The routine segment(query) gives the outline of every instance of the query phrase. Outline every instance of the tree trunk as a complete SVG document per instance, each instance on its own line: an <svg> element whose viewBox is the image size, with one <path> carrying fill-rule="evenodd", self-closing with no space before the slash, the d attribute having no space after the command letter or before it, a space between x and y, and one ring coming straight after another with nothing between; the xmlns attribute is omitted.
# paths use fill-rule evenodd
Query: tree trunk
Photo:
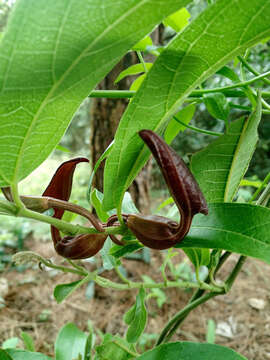
<svg viewBox="0 0 270 360"><path fill-rule="evenodd" d="M91 116L90 118L91 124L90 147L92 164L94 165L113 139L119 122L128 104L128 99L94 98L91 103ZM129 190L134 201L139 210L143 212L149 212L149 181L151 166L151 161L144 168L140 175L136 178ZM98 89L108 90L117 89L127 89L130 87L131 81L130 77L124 79L116 86L114 81L119 73L133 63L134 63L135 53L128 53L114 68L99 85ZM98 190L103 191L103 181L104 161L97 171L93 184Z"/></svg>

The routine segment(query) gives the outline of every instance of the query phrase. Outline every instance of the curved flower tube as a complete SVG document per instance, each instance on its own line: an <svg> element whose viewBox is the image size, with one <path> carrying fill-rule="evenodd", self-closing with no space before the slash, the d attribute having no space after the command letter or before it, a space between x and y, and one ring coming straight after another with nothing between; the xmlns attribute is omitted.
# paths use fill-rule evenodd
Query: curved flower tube
<svg viewBox="0 0 270 360"><path fill-rule="evenodd" d="M149 148L158 164L171 194L177 206L181 216L180 224L162 216L134 214L129 215L125 221L128 227L134 234L138 240L148 247L160 250L169 248L173 246L184 238L188 232L190 228L193 216L198 213L208 214L208 210L206 201L194 177L183 161L173 149L165 143L163 139L150 130L143 130L138 133L142 139Z"/></svg>

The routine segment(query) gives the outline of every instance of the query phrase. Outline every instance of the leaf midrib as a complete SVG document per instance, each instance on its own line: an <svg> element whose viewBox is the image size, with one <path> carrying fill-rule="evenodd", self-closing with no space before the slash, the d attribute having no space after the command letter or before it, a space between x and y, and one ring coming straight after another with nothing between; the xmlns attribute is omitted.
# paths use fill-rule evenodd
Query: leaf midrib
<svg viewBox="0 0 270 360"><path fill-rule="evenodd" d="M143 0L138 4L136 4L121 16L117 18L115 22L108 27L97 37L95 39L88 47L86 47L73 63L70 66L67 70L52 87L38 109L28 129L25 137L19 152L17 158L16 164L14 170L13 182L18 184L18 174L20 166L23 153L27 142L31 134L33 126L34 126L40 114L43 110L47 104L49 99L62 83L68 75L79 62L83 58L84 54L90 51L90 49L110 31L129 15L131 13L139 8L150 0Z"/></svg>

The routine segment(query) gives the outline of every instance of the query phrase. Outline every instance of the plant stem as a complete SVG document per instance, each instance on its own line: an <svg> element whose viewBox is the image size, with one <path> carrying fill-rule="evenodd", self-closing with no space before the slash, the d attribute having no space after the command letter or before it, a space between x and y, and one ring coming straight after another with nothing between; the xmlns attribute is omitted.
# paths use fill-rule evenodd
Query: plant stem
<svg viewBox="0 0 270 360"><path fill-rule="evenodd" d="M22 201L19 195L18 186L18 184L16 183L10 186L11 190L12 196L14 203L17 207L17 216L20 215L20 210L25 209L25 206Z"/></svg>
<svg viewBox="0 0 270 360"><path fill-rule="evenodd" d="M167 340L167 335L169 335L170 331L172 331L172 335L185 319L193 308L191 307L189 311L186 311L186 308L192 303L193 303L199 299L201 299L205 291L204 289L200 288L198 288L194 293L190 299L188 305L178 313L178 315L181 311L182 315L177 318L176 317L175 323L171 322L171 330L168 326L168 324L165 326L168 328L166 338ZM226 251L220 258L219 262L216 267L214 272L214 276L220 268L224 264L231 254L230 252ZM209 276L208 277L205 281L207 284L210 280ZM201 304L199 302L199 304L197 306Z"/></svg>
<svg viewBox="0 0 270 360"><path fill-rule="evenodd" d="M143 65L144 71L146 74L148 71L148 69L147 68L141 52L142 51L136 51L138 57L142 65Z"/></svg>
<svg viewBox="0 0 270 360"><path fill-rule="evenodd" d="M257 204L259 204L265 206L266 206L269 200L270 196L270 181L268 184L261 195L260 196L257 202Z"/></svg>
<svg viewBox="0 0 270 360"><path fill-rule="evenodd" d="M129 286L131 282L131 281L122 274L118 266L117 266L114 268L116 272L119 277L123 282L124 283L128 284Z"/></svg>
<svg viewBox="0 0 270 360"><path fill-rule="evenodd" d="M94 228L85 227L77 224L75 225L62 220L32 211L26 208L21 208L16 215L17 216L23 217L43 222L52 225L57 228L61 231L70 235L85 234L102 233ZM123 235L126 230L126 225L121 225L123 226L118 226L106 227L103 232L107 234L118 234Z"/></svg>
<svg viewBox="0 0 270 360"><path fill-rule="evenodd" d="M219 262L216 267L214 273L214 277L216 274L229 257L231 254L231 252L227 251L220 257L220 258ZM192 296L189 301L189 303L192 302L200 297L204 294L205 290L201 289L197 289ZM207 284L210 280L210 278L209 275L205 281Z"/></svg>
<svg viewBox="0 0 270 360"><path fill-rule="evenodd" d="M247 258L246 256L241 255L238 261L233 270L229 276L226 281L226 292L228 292L231 288L235 280L243 266Z"/></svg>
<svg viewBox="0 0 270 360"><path fill-rule="evenodd" d="M132 98L136 93L136 91L122 90L93 90L89 96L89 97L98 98ZM226 96L231 97L244 97L246 96L244 92L235 90L236 91L224 90L220 92L223 92ZM195 100L192 97L196 98L201 96L202 94L203 96L203 90L197 90L196 93L193 92L190 94L191 98L186 98L183 102L192 102ZM237 108L249 111L253 110L249 107L243 106L236 104L230 103L231 107ZM270 92L262 92L262 96L269 97L270 97ZM263 113L268 114L270 113L268 110L262 110ZM216 92L216 89L208 89L210 93L211 92Z"/></svg>
<svg viewBox="0 0 270 360"><path fill-rule="evenodd" d="M236 83L228 86L221 87L209 89L197 90L192 91L190 95L192 97L196 97L204 95L202 94L210 93L221 92L225 94L229 91L233 89L241 87L245 87L260 79L264 79L265 77L270 75L270 71L264 73L254 77L251 79L241 82ZM89 95L89 97L97 97L120 98L129 98L133 97L136 93L136 91L118 90L93 90ZM245 93L242 91L236 91L231 93L226 96L235 97L246 97ZM262 92L262 96L270 96L270 92Z"/></svg>
<svg viewBox="0 0 270 360"><path fill-rule="evenodd" d="M181 282L177 281L169 281L166 283L163 282L161 283L135 282L129 281L129 284L117 283L105 278L97 275L94 281L99 285L106 288L116 289L119 290L138 289L142 287L151 289L152 288L160 288L160 289L169 287L182 288L201 288L213 292L221 294L225 290L218 287L204 283L199 284L196 282L191 282L185 281Z"/></svg>
<svg viewBox="0 0 270 360"><path fill-rule="evenodd" d="M194 131L202 133L209 135L216 136L220 136L224 134L222 133L220 133L206 130L199 128L186 124L177 118L178 117L173 116L173 119L179 123L187 128L188 128Z"/></svg>
<svg viewBox="0 0 270 360"><path fill-rule="evenodd" d="M246 68L247 69L254 75L258 76L259 75L261 74L247 62L242 56L238 56L238 58L241 62ZM270 85L270 80L269 80L265 78L261 79L268 85Z"/></svg>
<svg viewBox="0 0 270 360"><path fill-rule="evenodd" d="M204 94L214 92L224 92L222 91L241 87L245 87L248 85L249 85L258 80L265 78L265 77L270 75L270 71L268 71L266 72L254 77L251 79L233 84L228 86L221 87L210 89L198 90L194 90L193 93L195 94L199 94L203 93Z"/></svg>
<svg viewBox="0 0 270 360"><path fill-rule="evenodd" d="M193 309L212 298L219 295L223 294L228 291L229 291L241 269L246 259L246 256L241 256L237 264L226 281L223 293L210 292L210 293L203 295L204 290L200 289L193 295L190 301L186 307L178 312L168 323L162 332L160 336L156 345L158 345L162 342L168 342L173 335L181 324ZM228 251L224 260L227 259L230 254Z"/></svg>
<svg viewBox="0 0 270 360"><path fill-rule="evenodd" d="M55 269L61 271L65 273L70 272L68 273L73 273L79 275L86 276L90 274L87 271L80 267L72 268L59 265L57 265L45 259L40 257L40 262L46 266L47 267ZM71 265L74 266L74 264Z"/></svg>
<svg viewBox="0 0 270 360"><path fill-rule="evenodd" d="M84 272L74 269L62 266L53 264L54 263L46 262L46 263L44 262L43 264L48 267L59 270L59 271L72 273L79 275L86 276L87 274L87 272Z"/></svg>
<svg viewBox="0 0 270 360"><path fill-rule="evenodd" d="M269 172L263 181L261 185L255 192L252 197L249 201L249 203L251 203L256 199L258 195L269 181L270 181L270 172Z"/></svg>
<svg viewBox="0 0 270 360"><path fill-rule="evenodd" d="M84 217L89 220L96 230L100 232L104 232L104 230L102 226L102 223L91 213L86 209L76 204L71 203L67 201L52 198L48 197L48 204L49 208L56 208L66 210L75 213Z"/></svg>
<svg viewBox="0 0 270 360"><path fill-rule="evenodd" d="M245 106L233 103L234 102L229 102L230 107L242 110L249 111L251 112L252 110L252 108L248 106Z"/></svg>
<svg viewBox="0 0 270 360"><path fill-rule="evenodd" d="M234 104L233 102L229 102L229 105L233 108L234 108L247 111L252 112L252 108L247 106L243 106L238 104ZM270 114L270 110L264 109L262 109L262 113L265 114Z"/></svg>
<svg viewBox="0 0 270 360"><path fill-rule="evenodd" d="M131 98L136 95L136 91L124 90L93 90L88 96L88 97L101 98Z"/></svg>
<svg viewBox="0 0 270 360"><path fill-rule="evenodd" d="M137 91L127 90L93 90L88 96L88 97L99 98L131 98L135 96L136 92ZM245 93L243 91L239 90L223 90L222 93L229 97L246 97ZM196 90L196 92L191 92L190 97L193 98L197 98L202 96L203 94L203 90ZM270 92L262 92L262 95L270 97ZM213 92L215 92L215 88L214 87ZM188 99L183 100L187 102ZM211 90L213 89L209 89L207 90Z"/></svg>
<svg viewBox="0 0 270 360"><path fill-rule="evenodd" d="M177 329L179 320L186 317L190 312L192 310L197 307L201 304L206 302L207 301L211 298L218 295L218 294L214 292L210 292L210 293L200 297L194 301L189 303L187 306L176 314L170 320L166 325L162 331L157 341L156 346L160 345L163 342L165 342L169 340L176 330Z"/></svg>
<svg viewBox="0 0 270 360"><path fill-rule="evenodd" d="M69 264L82 273L86 275L88 274L86 270L81 266L80 266L73 261L74 260L69 259L65 259Z"/></svg>
<svg viewBox="0 0 270 360"><path fill-rule="evenodd" d="M97 229L92 228L88 228L83 226L78 225L74 225L65 221L42 214L29 210L25 208L20 210L19 216L47 223L54 226L64 233L67 233L73 235L81 234L98 233Z"/></svg>

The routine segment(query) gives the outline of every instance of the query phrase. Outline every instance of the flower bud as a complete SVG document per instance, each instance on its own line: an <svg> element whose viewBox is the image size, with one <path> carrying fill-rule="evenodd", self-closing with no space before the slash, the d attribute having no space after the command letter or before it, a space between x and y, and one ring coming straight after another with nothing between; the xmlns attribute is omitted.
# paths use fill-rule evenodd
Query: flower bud
<svg viewBox="0 0 270 360"><path fill-rule="evenodd" d="M176 244L175 238L178 228L178 223L171 220L165 217L152 215L146 215L132 214L127 217L126 223L128 227L141 243L146 246L153 249L161 250L169 248Z"/></svg>

